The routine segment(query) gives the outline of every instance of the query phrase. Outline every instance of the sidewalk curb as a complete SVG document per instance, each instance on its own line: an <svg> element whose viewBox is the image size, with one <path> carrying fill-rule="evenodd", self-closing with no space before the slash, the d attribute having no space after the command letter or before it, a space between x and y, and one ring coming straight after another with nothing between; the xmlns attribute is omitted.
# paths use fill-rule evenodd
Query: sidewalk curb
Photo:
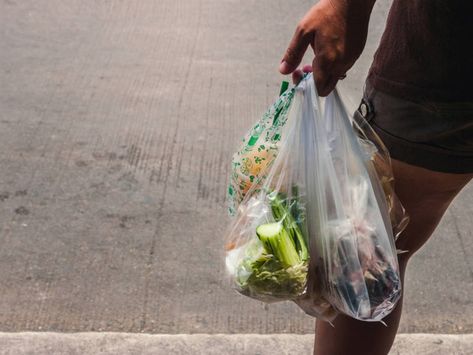
<svg viewBox="0 0 473 355"><path fill-rule="evenodd" d="M313 342L313 334L283 334L178 334L174 335L164 334L106 333L81 333L24 332L20 333L0 333L0 355L19 355L23 354L40 355L61 354L68 355L98 354L102 355L139 354L147 355L164 354L168 355L173 354L185 355L190 354L228 355L301 354L311 354ZM391 355L473 355L473 334L448 335L444 334L401 334L397 336Z"/></svg>

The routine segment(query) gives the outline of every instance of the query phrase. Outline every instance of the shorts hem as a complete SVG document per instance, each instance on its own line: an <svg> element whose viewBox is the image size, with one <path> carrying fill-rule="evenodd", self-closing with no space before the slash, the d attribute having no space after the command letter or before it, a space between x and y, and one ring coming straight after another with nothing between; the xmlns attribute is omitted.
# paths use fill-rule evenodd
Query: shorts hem
<svg viewBox="0 0 473 355"><path fill-rule="evenodd" d="M430 170L439 172L459 174L464 174L473 173L473 156L456 155L449 151L435 148L430 145L426 145L407 141L398 137L394 136L377 125L373 120L370 124L389 150L391 158L413 165L421 167Z"/></svg>

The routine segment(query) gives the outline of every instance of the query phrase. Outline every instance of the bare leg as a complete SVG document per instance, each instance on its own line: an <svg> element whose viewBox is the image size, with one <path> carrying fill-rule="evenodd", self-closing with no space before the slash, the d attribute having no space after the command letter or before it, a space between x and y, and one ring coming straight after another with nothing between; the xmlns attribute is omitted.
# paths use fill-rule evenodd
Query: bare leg
<svg viewBox="0 0 473 355"><path fill-rule="evenodd" d="M449 174L436 172L413 166L393 160L393 167L396 184L396 193L412 219L406 229L397 240L397 248L410 251L399 256L399 260L402 280L403 280L408 260L429 238L437 226L450 203L458 193L468 182L472 178L473 174ZM388 355L398 328L401 315L402 299L389 316L384 319L387 327L378 322L361 322L346 316L338 316L334 323L335 327L323 321L317 321L314 351L314 355Z"/></svg>

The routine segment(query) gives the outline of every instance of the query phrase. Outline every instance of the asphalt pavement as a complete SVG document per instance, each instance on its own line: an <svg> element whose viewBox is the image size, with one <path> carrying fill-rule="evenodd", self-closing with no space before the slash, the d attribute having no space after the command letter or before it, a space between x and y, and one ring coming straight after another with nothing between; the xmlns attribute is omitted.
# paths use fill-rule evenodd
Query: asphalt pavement
<svg viewBox="0 0 473 355"><path fill-rule="evenodd" d="M231 156L242 136L275 98L282 78L276 69L297 21L313 2L289 0L166 0L114 1L50 0L46 2L5 0L0 3L0 299L0 331L106 332L177 334L311 334L315 322L291 303L265 305L236 294L225 280L223 257L224 236L229 220L226 214L225 195ZM412 261L408 270L401 333L473 333L473 237L471 229L473 189L471 185L458 197L428 244ZM378 1L372 17L366 51L340 86L350 107L354 108L362 95L363 81L384 26L389 1Z"/></svg>

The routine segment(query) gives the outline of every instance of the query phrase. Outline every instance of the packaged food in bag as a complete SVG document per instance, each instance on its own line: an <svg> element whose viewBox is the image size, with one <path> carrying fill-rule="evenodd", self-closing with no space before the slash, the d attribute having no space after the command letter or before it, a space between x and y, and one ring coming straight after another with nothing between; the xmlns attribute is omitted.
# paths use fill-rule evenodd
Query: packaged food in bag
<svg viewBox="0 0 473 355"><path fill-rule="evenodd" d="M354 130L337 92L327 97L324 114L321 110L312 75L307 75L296 88L286 91L255 126L245 138L243 146L233 157L231 181L228 192L230 212L234 216L226 246L226 265L238 291L247 296L268 302L293 299L308 314L329 320L339 311L362 320L379 320L391 310L400 295L400 282L387 196L377 175L376 156L381 156L375 144L371 143L366 134Z"/></svg>

